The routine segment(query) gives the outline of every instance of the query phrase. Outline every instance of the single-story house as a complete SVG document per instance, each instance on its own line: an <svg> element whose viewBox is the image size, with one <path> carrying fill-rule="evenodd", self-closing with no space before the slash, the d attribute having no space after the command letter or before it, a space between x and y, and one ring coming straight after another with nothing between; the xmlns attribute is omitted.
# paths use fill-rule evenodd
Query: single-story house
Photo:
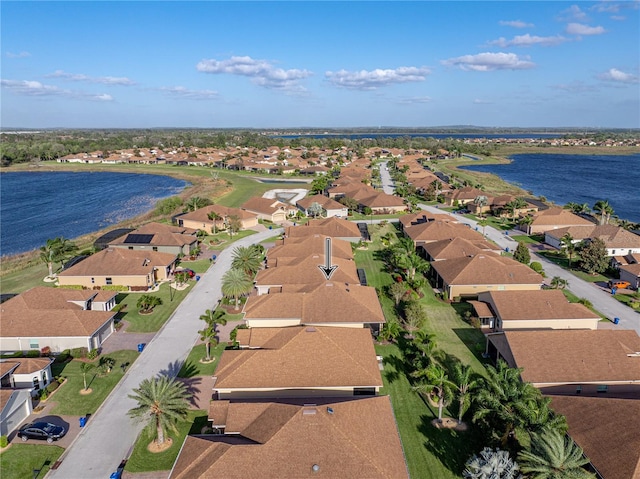
<svg viewBox="0 0 640 479"><path fill-rule="evenodd" d="M456 218L448 214L443 213L441 214L434 213L427 211L422 211L417 213L411 213L404 215L399 218L399 223L403 232L405 231L405 228L421 224L425 224L432 221L440 221L457 223Z"/></svg>
<svg viewBox="0 0 640 479"><path fill-rule="evenodd" d="M462 205L466 205L473 202L479 196L487 196L487 193L477 188L471 187L465 187L457 189L451 190L444 194L445 199L445 203L447 206Z"/></svg>
<svg viewBox="0 0 640 479"><path fill-rule="evenodd" d="M109 247L89 257L58 274L59 286L79 285L90 289L110 285L118 285L125 286L133 290L148 290L161 281L168 280L177 260L177 254L140 250L133 250Z"/></svg>
<svg viewBox="0 0 640 479"><path fill-rule="evenodd" d="M566 417L568 425L568 434L582 449L600 478L625 479L640 479L640 473L640 404L640 400L632 398L623 399L603 397L563 396L551 396L550 408Z"/></svg>
<svg viewBox="0 0 640 479"><path fill-rule="evenodd" d="M487 240L469 240L459 237L455 237L438 241L426 243L418 247L418 252L422 254L428 261L439 261L457 258L467 256L471 256L486 253L501 254L501 248Z"/></svg>
<svg viewBox="0 0 640 479"><path fill-rule="evenodd" d="M387 194L381 191L375 190L374 193L366 196L359 196L355 198L358 203L360 211L364 211L366 208L370 208L373 214L391 214L408 210L407 207L402 197Z"/></svg>
<svg viewBox="0 0 640 479"><path fill-rule="evenodd" d="M41 358L17 358L0 360L0 388L19 389L25 389L31 391L33 396L42 389L46 388L53 378L51 367L53 359L46 357Z"/></svg>
<svg viewBox="0 0 640 479"><path fill-rule="evenodd" d="M274 246L267 250L266 267L269 268L290 263L309 256L326 254L327 243L326 243L328 236L320 235L313 235L308 237L300 237L286 238L276 241ZM331 257L350 260L354 259L351 243L347 241L339 239L331 239Z"/></svg>
<svg viewBox="0 0 640 479"><path fill-rule="evenodd" d="M543 282L543 277L529 267L510 258L487 253L477 255L432 262L430 273L434 280L436 287L440 288L447 292L449 298L473 298L486 291L518 290L525 291L540 290Z"/></svg>
<svg viewBox="0 0 640 479"><path fill-rule="evenodd" d="M484 240L484 236L480 233L471 229L468 225L450 221L443 221L437 220L418 224L405 226L404 231L405 235L412 239L417 248L427 243L432 242L455 238L463 238L472 241L480 241Z"/></svg>
<svg viewBox="0 0 640 479"><path fill-rule="evenodd" d="M292 216L296 214L297 209L276 199L259 197L252 197L244 203L241 207L244 210L257 215L258 219L266 220L275 223L282 223Z"/></svg>
<svg viewBox="0 0 640 479"><path fill-rule="evenodd" d="M195 230L187 230L186 228L158 223L149 223L109 243L109 247L125 248L131 250L155 251L188 256L198 247L199 242L196 236L194 236Z"/></svg>
<svg viewBox="0 0 640 479"><path fill-rule="evenodd" d="M342 217L346 218L348 215L348 208L340 203L332 199L320 194L308 196L297 201L296 205L304 214L308 216L310 215L309 210L310 206L316 203L322 207L323 211L323 216L328 218L336 216L337 217Z"/></svg>
<svg viewBox="0 0 640 479"><path fill-rule="evenodd" d="M284 265L261 270L256 274L255 283L258 295L267 294L270 289L274 291L286 286L294 286L305 287L323 284L327 281L325 274L319 267L325 263L325 254L314 254L306 257L302 257L289 261ZM360 284L354 260L332 257L332 265L336 265L337 269L333 272L330 278L332 282L347 284Z"/></svg>
<svg viewBox="0 0 640 479"><path fill-rule="evenodd" d="M523 368L521 375L522 380L531 383L545 394L566 395L581 394L587 396L629 397L633 395L640 398L640 338L635 330L571 330L512 331L507 331L487 335L487 354L494 359L504 359L511 367Z"/></svg>
<svg viewBox="0 0 640 479"><path fill-rule="evenodd" d="M258 225L258 215L238 208L232 208L216 204L204 207L192 212L183 213L173 218L174 222L178 225L197 230L200 229L209 232L213 232L215 226L216 230L226 229L226 223L228 219L234 217L239 220L243 230L252 228Z"/></svg>
<svg viewBox="0 0 640 479"><path fill-rule="evenodd" d="M369 329L296 326L284 328L255 328L239 330L236 338L241 350L224 350L214 376L214 397L219 399L258 398L376 396L382 384L380 370Z"/></svg>
<svg viewBox="0 0 640 479"><path fill-rule="evenodd" d="M54 354L67 349L85 347L89 350L100 348L105 339L115 331L114 324L115 313L110 310L115 306L116 291L72 290L60 288L35 287L2 303L2 314L0 318L0 352L40 350L48 346Z"/></svg>
<svg viewBox="0 0 640 479"><path fill-rule="evenodd" d="M558 229L574 226L593 226L593 222L579 216L567 210L560 207L553 207L527 215L531 218L530 224L522 223L518 227L530 235L535 234L542 234L548 231Z"/></svg>
<svg viewBox="0 0 640 479"><path fill-rule="evenodd" d="M478 294L478 300L486 303L495 314L495 322L492 327L497 331L503 330L522 329L597 329L601 318L583 305L578 303L570 303L561 290L539 290L537 291L491 291Z"/></svg>
<svg viewBox="0 0 640 479"><path fill-rule="evenodd" d="M329 326L359 328L368 327L374 332L378 332L385 319L377 295L375 288L356 284L345 284L338 282L328 281L318 286L310 287L307 291L299 292L282 292L249 297L244 307L244 318L248 327L281 327L305 325L310 326Z"/></svg>
<svg viewBox="0 0 640 479"><path fill-rule="evenodd" d="M592 225L585 226L576 226L557 229L545 232L545 243L559 249L563 248L562 239L567 233L571 236L574 244L599 238L604 242L608 257L618 256L631 255L640 253L640 236L615 225Z"/></svg>
<svg viewBox="0 0 640 479"><path fill-rule="evenodd" d="M218 434L187 436L169 476L172 479L190 479L195 477L240 479L251 477L265 479L311 479L315 477L385 479L408 479L409 475L389 396L351 399L321 399L316 397L295 401L262 402L214 401L210 402L209 419Z"/></svg>
<svg viewBox="0 0 640 479"><path fill-rule="evenodd" d="M352 242L358 242L362 240L362 234L357 224L344 219L333 217L324 219L313 219L308 221L305 225L291 226L286 228L285 233L285 238L307 237L317 235L323 235Z"/></svg>
<svg viewBox="0 0 640 479"><path fill-rule="evenodd" d="M630 287L637 290L640 289L640 263L631 264L620 266L619 270L620 280L629 282L631 286Z"/></svg>

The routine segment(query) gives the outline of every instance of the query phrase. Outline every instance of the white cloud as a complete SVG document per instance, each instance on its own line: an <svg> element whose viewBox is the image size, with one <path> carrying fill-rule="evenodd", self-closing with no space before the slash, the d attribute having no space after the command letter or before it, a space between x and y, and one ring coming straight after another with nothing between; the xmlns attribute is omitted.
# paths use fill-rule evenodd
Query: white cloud
<svg viewBox="0 0 640 479"><path fill-rule="evenodd" d="M594 27L584 24L578 23L569 23L566 28L566 32L569 34L582 36L585 35L599 35L605 33L606 31L602 26L598 26Z"/></svg>
<svg viewBox="0 0 640 479"><path fill-rule="evenodd" d="M364 90L370 90L399 83L417 82L426 80L426 76L431 72L427 67L399 67L395 69L382 69L353 71L341 70L336 72L328 71L324 74L328 81L335 86L351 89Z"/></svg>
<svg viewBox="0 0 640 479"><path fill-rule="evenodd" d="M32 55L28 52L26 51L22 51L18 53L6 52L6 56L9 58L24 58L29 57Z"/></svg>
<svg viewBox="0 0 640 479"><path fill-rule="evenodd" d="M515 28L533 28L535 24L529 23L527 23L520 20L514 20L512 21L500 21L499 24L503 26L509 26Z"/></svg>
<svg viewBox="0 0 640 479"><path fill-rule="evenodd" d="M516 36L512 39L507 41L504 37L488 42L489 45L502 47L519 46L530 46L534 45L547 46L555 46L568 41L568 39L559 35L546 37L534 36L527 34Z"/></svg>
<svg viewBox="0 0 640 479"><path fill-rule="evenodd" d="M219 95L217 91L211 90L193 90L180 86L176 86L172 87L160 87L159 90L168 95L186 99L205 100L218 98Z"/></svg>
<svg viewBox="0 0 640 479"><path fill-rule="evenodd" d="M402 98L398 99L397 103L406 105L419 104L430 103L432 100L432 98L427 96L421 96L419 97L410 97Z"/></svg>
<svg viewBox="0 0 640 479"><path fill-rule="evenodd" d="M83 74L78 74L68 73L61 70L56 70L55 72L45 76L49 78L59 78L73 81L77 81L100 84L126 86L135 85L135 82L125 77L115 77L111 76L101 77L93 77Z"/></svg>
<svg viewBox="0 0 640 479"><path fill-rule="evenodd" d="M11 80L1 79L0 86L21 95L42 97L49 96L54 96L95 101L113 101L113 96L106 94L98 94L80 91L62 89L56 86L43 84L37 81L21 80Z"/></svg>
<svg viewBox="0 0 640 479"><path fill-rule="evenodd" d="M628 73L622 71L615 68L612 68L607 71L597 76L599 79L612 82L621 83L631 84L640 82L638 76Z"/></svg>
<svg viewBox="0 0 640 479"><path fill-rule="evenodd" d="M610 18L613 20L618 21L622 21L626 20L626 17L621 15L612 15Z"/></svg>
<svg viewBox="0 0 640 479"><path fill-rule="evenodd" d="M473 102L473 104L483 105L488 104L492 104L493 102L491 101L479 99L474 99Z"/></svg>
<svg viewBox="0 0 640 479"><path fill-rule="evenodd" d="M244 76L252 78L254 83L266 88L296 93L300 93L307 90L299 84L300 80L307 78L314 73L306 70L294 69L287 70L276 68L266 60L255 60L248 56L234 56L229 59L220 61L213 59L205 59L201 61L196 65L196 69L201 72L215 74L228 74Z"/></svg>
<svg viewBox="0 0 640 479"><path fill-rule="evenodd" d="M565 10L561 11L557 18L560 21L564 21L568 22L573 21L586 21L588 18L586 13L581 10L579 6L573 5Z"/></svg>
<svg viewBox="0 0 640 479"><path fill-rule="evenodd" d="M474 55L466 55L441 61L441 63L447 66L457 66L463 70L480 71L511 70L527 69L532 68L536 65L527 59L529 57L521 58L512 53L492 53L486 52Z"/></svg>

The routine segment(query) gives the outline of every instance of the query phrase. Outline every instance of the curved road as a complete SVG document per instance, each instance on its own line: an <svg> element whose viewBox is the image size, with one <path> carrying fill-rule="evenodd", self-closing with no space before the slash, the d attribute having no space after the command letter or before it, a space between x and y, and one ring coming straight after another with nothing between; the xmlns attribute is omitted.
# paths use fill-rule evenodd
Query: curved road
<svg viewBox="0 0 640 479"><path fill-rule="evenodd" d="M588 299L596 310L611 319L616 317L620 319L618 326L613 326L613 323L601 323L607 327L613 327L623 329L635 329L640 335L640 314L613 298L609 292L602 289L596 285L583 280L536 253L535 251L530 251L542 265L548 278L558 276L568 281L569 285L567 289L579 297ZM487 225L484 229L484 235L506 251L514 251L518 243L502 232ZM421 209L435 213L452 215L456 220L482 232L484 227L478 225L476 221L463 216L446 212L436 207L423 204L417 204ZM380 172L384 193L393 194L393 182L384 162L380 164Z"/></svg>
<svg viewBox="0 0 640 479"><path fill-rule="evenodd" d="M143 380L163 373L175 377L199 337L197 332L202 326L199 316L206 310L215 306L222 296L220 288L221 277L231 266L232 247L221 252L214 265L203 275L156 336L150 342L95 414L92 415L86 426L68 449L63 453L61 466L47 474L48 478L77 479L108 478L130 451L143 425L134 423L127 415L127 411L137 404L127 396ZM267 230L239 240L233 246L246 246L257 243L281 233L283 229Z"/></svg>

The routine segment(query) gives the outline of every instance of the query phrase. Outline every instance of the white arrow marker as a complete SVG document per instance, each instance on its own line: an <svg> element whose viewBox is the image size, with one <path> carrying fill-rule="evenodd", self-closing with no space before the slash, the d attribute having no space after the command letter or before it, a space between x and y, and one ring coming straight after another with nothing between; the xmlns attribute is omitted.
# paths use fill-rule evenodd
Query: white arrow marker
<svg viewBox="0 0 640 479"><path fill-rule="evenodd" d="M329 280L334 272L338 269L338 265L331 265L331 237L327 237L325 241L325 265L318 265L319 268L323 273L326 279Z"/></svg>

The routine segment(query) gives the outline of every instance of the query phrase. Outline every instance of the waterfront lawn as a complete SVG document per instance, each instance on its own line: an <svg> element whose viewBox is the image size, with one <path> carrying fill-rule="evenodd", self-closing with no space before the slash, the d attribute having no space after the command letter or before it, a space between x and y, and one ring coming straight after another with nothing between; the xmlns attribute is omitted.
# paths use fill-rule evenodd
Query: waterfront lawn
<svg viewBox="0 0 640 479"><path fill-rule="evenodd" d="M376 354L383 356L384 370L382 375L384 386L380 393L390 396L409 471L411 477L442 479L460 477L466 461L482 448L482 439L473 424L469 421L469 430L465 432L435 428L430 422L437 417L437 410L426 403L420 395L411 390L411 385L402 368L402 353L396 345L376 345ZM449 412L445 411L444 416L450 416Z"/></svg>
<svg viewBox="0 0 640 479"><path fill-rule="evenodd" d="M40 261L29 266L26 266L22 269L1 275L1 291L3 294L14 293L20 293L37 286L48 286L53 287L54 283L47 283L42 280L48 275L48 269L46 265Z"/></svg>
<svg viewBox="0 0 640 479"><path fill-rule="evenodd" d="M261 183L250 177L247 177L237 173L232 173L218 169L219 176L226 179L232 183L232 189L230 192L216 200L216 203L229 207L239 207L250 198L256 196L260 196L268 190L277 189L296 189L303 188L308 189L311 185L302 183L290 183L286 182L276 183Z"/></svg>
<svg viewBox="0 0 640 479"><path fill-rule="evenodd" d="M210 354L213 359L215 360L207 364L200 361L206 357L206 349L204 344L200 344L193 347L177 375L180 378L190 378L200 376L212 376L216 369L221 356L227 345L227 343L221 343L216 346L211 345Z"/></svg>
<svg viewBox="0 0 640 479"><path fill-rule="evenodd" d="M45 477L50 468L59 458L64 451L60 446L48 445L22 444L15 442L6 450L0 454L0 470L2 479L21 479L35 477L35 471L38 470L38 477L42 478Z"/></svg>
<svg viewBox="0 0 640 479"><path fill-rule="evenodd" d="M142 333L151 332L157 332L168 319L195 284L195 279L190 279L187 288L181 291L173 288L169 289L169 283L162 283L158 292L132 292L119 294L117 299L119 304L126 305L125 309L117 315L119 320L126 320L129 324L126 332L138 332ZM161 306L156 306L151 314L141 315L136 305L141 294L147 294L159 297L162 301Z"/></svg>
<svg viewBox="0 0 640 479"><path fill-rule="evenodd" d="M181 422L177 425L178 432L170 432L168 436L173 440L172 445L165 451L158 453L152 453L148 451L147 447L152 441L155 434L155 429L151 435L149 430L145 428L137 438L133 451L125 467L126 471L133 473L152 471L169 471L173 466L187 434L200 434L203 427L207 426L207 422L208 411L200 410L190 410L186 420Z"/></svg>
<svg viewBox="0 0 640 479"><path fill-rule="evenodd" d="M90 363L98 366L101 357L112 357L116 362L111 372L103 375L99 374L98 369L94 369L86 376L88 388L92 390L91 394L81 395L80 391L84 389L83 376L80 369L82 361L74 360L64 363L53 363L52 368L53 375L66 377L65 381L49 400L57 404L52 411L53 414L77 416L81 416L94 413L102 403L124 374L122 366L130 367L139 355L138 351L122 350L101 356Z"/></svg>

